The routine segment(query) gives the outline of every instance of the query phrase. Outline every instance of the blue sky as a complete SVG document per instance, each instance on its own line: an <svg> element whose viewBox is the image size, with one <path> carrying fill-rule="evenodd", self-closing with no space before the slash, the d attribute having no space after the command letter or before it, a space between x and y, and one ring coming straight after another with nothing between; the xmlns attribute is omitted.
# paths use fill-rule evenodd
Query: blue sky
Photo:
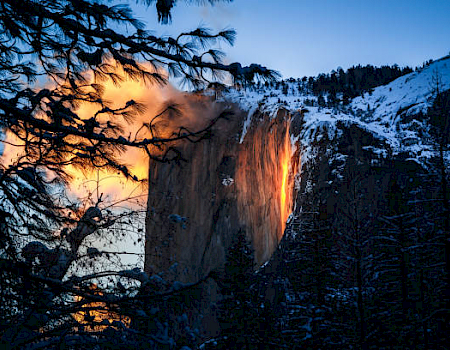
<svg viewBox="0 0 450 350"><path fill-rule="evenodd" d="M375 65L394 64L416 66L431 58L435 59L447 55L450 50L450 0L278 0L235 0L231 3L223 3L213 6L177 5L173 13L173 23L169 25L156 25L156 12L154 8L150 8L146 11L139 9L137 16L148 24L148 28L160 34L173 34L192 29L201 24L216 30L231 27L237 30L237 39L234 47L222 46L229 61L238 61L244 64L258 63L279 71L285 78L306 76L329 72L339 66L345 69L356 64L371 64Z"/></svg>

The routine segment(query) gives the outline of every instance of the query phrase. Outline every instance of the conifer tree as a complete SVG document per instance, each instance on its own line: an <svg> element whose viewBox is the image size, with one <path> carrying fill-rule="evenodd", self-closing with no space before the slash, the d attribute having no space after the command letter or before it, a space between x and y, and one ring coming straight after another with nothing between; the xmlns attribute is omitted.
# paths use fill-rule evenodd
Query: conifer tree
<svg viewBox="0 0 450 350"><path fill-rule="evenodd" d="M254 302L255 295L252 293L251 288L254 282L254 260L253 251L247 239L244 231L240 230L235 237L232 244L228 250L224 271L224 277L221 283L221 292L223 295L223 299L219 304L219 321L221 329L220 337L218 340L218 349L244 349L249 350L255 348L255 332L259 327L256 306Z"/></svg>
<svg viewBox="0 0 450 350"><path fill-rule="evenodd" d="M445 280L446 284L444 295L445 304L444 331L444 338L449 342L450 306L450 199L447 157L449 151L450 141L450 90L443 91L441 79L439 72L435 72L433 79L433 90L434 100L432 105L428 111L428 119L430 127L430 133L436 149L438 163L437 167L439 174L439 180L442 204L442 239L444 247L445 270L446 270Z"/></svg>
<svg viewBox="0 0 450 350"><path fill-rule="evenodd" d="M244 83L256 79L273 80L278 74L255 63L245 68L238 63L223 64L223 54L214 47L220 41L232 44L235 37L234 30L225 30L215 33L206 28L180 33L177 37L155 36L133 14L130 7L105 0L4 0L0 4L0 128L11 137L5 140L21 149L21 155L10 163L0 159L0 275L9 283L0 285L1 309L10 308L6 319L2 319L0 334L2 344L11 348L30 347L56 348L65 344L70 348L82 343L85 348L100 347L120 339L119 346L124 347L129 344L171 344L164 328L152 335L122 330L124 324L104 325L108 332L89 333L71 316L87 304L124 310L124 304L130 317L144 317L145 313L135 304L138 287L129 289L116 281L107 292L95 293L86 286L93 279L103 276L114 282L113 276L119 276L139 286L150 283L148 277L139 270L108 271L82 276L69 276L69 270L80 258L91 259L108 254L87 246L87 254L82 258L81 248L88 238L98 233L109 235L118 217L101 208L101 195L91 207L81 210L63 195L62 187L70 181L66 166L85 170L103 168L119 173L130 180L139 181L119 158L128 147L139 148L157 162L181 158L172 146L178 140L198 141L207 136L212 124L200 130L183 129L164 139L151 134L152 122L142 125L150 130L149 136L124 134L124 126L136 116L145 112L140 102L131 100L116 108L104 98L104 83L108 81L118 84L127 79L139 80L148 84L166 84L168 76L176 77L196 88L222 81L227 75L234 82ZM141 0L148 5L156 7L159 22L170 23L171 11L178 1L156 0ZM86 117L81 114L79 108L81 104L91 106L94 112ZM161 295L174 289L167 285ZM95 319L87 317L85 321L96 323ZM222 0L208 0L212 4Z"/></svg>

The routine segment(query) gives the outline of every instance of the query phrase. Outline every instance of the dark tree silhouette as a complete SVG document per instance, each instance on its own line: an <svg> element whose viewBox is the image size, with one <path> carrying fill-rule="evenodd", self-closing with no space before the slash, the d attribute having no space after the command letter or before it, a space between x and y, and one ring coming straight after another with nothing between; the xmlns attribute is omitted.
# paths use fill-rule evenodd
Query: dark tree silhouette
<svg viewBox="0 0 450 350"><path fill-rule="evenodd" d="M107 168L134 180L138 180L120 160L119 156L129 147L143 148L151 159L163 161L181 157L170 147L179 140L197 141L208 135L210 124L201 130L188 130L183 128L166 138L154 136L123 135L123 124L144 111L139 101L130 101L115 109L103 97L103 83L109 80L117 84L128 78L154 84L166 84L168 74L196 87L219 82L228 74L234 82L245 83L255 79L272 80L277 77L277 73L255 64L243 68L239 63L222 64L223 54L211 46L221 41L233 44L236 32L229 30L213 33L204 27L172 37L158 37L145 30L144 25L134 18L128 5L115 5L107 1L63 0L7 0L0 3L0 125L8 138L1 143L13 143L22 150L18 158L8 164L3 158L0 163L0 246L1 296L2 321L0 331L2 345L11 348L31 347L36 348L74 347L81 343L87 348L117 341L117 347L142 344L172 344L163 327L152 335L129 331L126 336L112 336L124 328L120 321L113 327L105 319L102 331L86 332L86 324L96 325L95 319L87 315L82 323L70 316L86 307L115 309L118 313L125 312L132 318L144 317L144 311L132 305L137 289L128 290L122 282L103 292L93 291L88 284L97 277L115 275L141 285L150 283L148 277L136 269L73 277L68 275L69 268L80 258L80 248L86 238L112 227L118 219L100 209L101 196L95 205L81 212L61 195L63 187L70 179L66 171L68 165L85 169ZM176 1L156 0L142 0L150 6L156 5L159 21L167 24ZM94 105L96 112L85 118L78 113L80 104ZM88 259L108 255L90 246L84 257ZM170 294L174 288L164 285L156 294ZM146 125L151 132L153 126L151 122Z"/></svg>
<svg viewBox="0 0 450 350"><path fill-rule="evenodd" d="M442 214L443 230L442 237L444 248L445 263L446 275L445 277L446 285L444 298L446 303L445 308L444 334L448 342L449 339L448 332L450 321L450 195L448 185L447 155L449 151L450 141L450 90L443 91L441 79L438 71L436 71L433 77L432 87L434 98L433 104L428 111L428 120L430 128L430 134L436 150L437 156L437 169L439 173L439 180L442 204L443 209Z"/></svg>
<svg viewBox="0 0 450 350"><path fill-rule="evenodd" d="M253 251L247 239L244 231L239 231L235 237L233 242L227 253L224 276L220 284L224 297L219 306L220 337L218 340L218 349L253 349L253 344L255 341L253 333L255 329L256 315L255 305L253 305L250 290L252 283L254 283L254 260Z"/></svg>

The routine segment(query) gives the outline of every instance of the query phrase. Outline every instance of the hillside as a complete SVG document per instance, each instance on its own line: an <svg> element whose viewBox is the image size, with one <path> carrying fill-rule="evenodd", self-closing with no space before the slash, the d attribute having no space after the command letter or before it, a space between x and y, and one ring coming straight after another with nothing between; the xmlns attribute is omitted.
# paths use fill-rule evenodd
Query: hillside
<svg viewBox="0 0 450 350"><path fill-rule="evenodd" d="M301 143L306 154L311 141L318 129L327 128L330 136L334 134L337 122L348 124L354 124L372 133L376 137L386 142L394 154L406 152L417 161L421 162L430 156L430 145L422 136L428 128L420 118L421 113L425 113L433 100L433 89L436 84L436 77L440 82L442 91L450 88L450 57L447 56L416 71L405 75L385 85L376 87L373 91L365 93L351 100L346 106L342 102L334 107L318 106L318 97L306 88L307 82L291 80L283 82L287 87L283 89L283 85L269 89L264 86L254 86L238 90L231 90L222 97L227 101L237 102L243 109L248 111L248 121L257 108L270 113L275 113L278 108L285 108L291 112L304 111L304 125L300 135L294 135Z"/></svg>
<svg viewBox="0 0 450 350"><path fill-rule="evenodd" d="M432 349L445 348L449 325L450 213L449 205L448 152L446 146L438 147L427 112L431 107L441 113L438 117L445 121L445 113L436 106L434 90L438 85L440 93L450 88L450 57L446 57L369 91L345 103L328 103L328 96L315 94L308 90L305 81L290 80L274 87L258 86L230 91L223 96L224 101L237 103L247 112L239 140L251 139L252 123L259 123L261 110L274 117L281 108L289 112L292 149L301 151L292 155L291 161L301 161L301 169L295 179L293 212L288 220L283 238L271 259L258 270L250 287L237 290L245 296L239 303L254 305L247 317L234 321L233 327L238 328L245 324L254 325L246 328L247 337L255 337L264 318L271 317L270 330L265 339L290 349L294 343L303 349L386 349Z"/></svg>

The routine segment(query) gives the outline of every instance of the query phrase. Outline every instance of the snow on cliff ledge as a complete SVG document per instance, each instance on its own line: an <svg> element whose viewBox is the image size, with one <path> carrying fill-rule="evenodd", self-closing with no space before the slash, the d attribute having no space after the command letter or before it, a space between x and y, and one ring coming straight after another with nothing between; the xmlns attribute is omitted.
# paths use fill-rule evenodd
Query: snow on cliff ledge
<svg viewBox="0 0 450 350"><path fill-rule="evenodd" d="M431 147L418 136L418 130L427 130L422 121L413 119L408 122L403 121L402 116L409 116L426 111L433 101L432 90L436 83L436 77L439 77L442 91L450 89L450 55L423 68L399 78L383 86L377 87L370 93L354 98L348 106L341 106L337 108L326 108L306 106L305 101L317 101L317 97L300 88L301 82L293 80L286 82L288 87L282 91L281 83L278 88L257 87L254 86L240 90L232 89L223 95L223 99L240 105L243 110L249 111L246 123L248 124L256 108L274 115L279 108L284 108L294 112L302 109L307 111L304 116L304 127L299 138L307 154L309 142L317 130L328 128L331 137L334 132L337 121L356 124L372 133L389 144L394 153L409 152L411 158L419 162L430 155ZM245 126L241 138L245 136Z"/></svg>

